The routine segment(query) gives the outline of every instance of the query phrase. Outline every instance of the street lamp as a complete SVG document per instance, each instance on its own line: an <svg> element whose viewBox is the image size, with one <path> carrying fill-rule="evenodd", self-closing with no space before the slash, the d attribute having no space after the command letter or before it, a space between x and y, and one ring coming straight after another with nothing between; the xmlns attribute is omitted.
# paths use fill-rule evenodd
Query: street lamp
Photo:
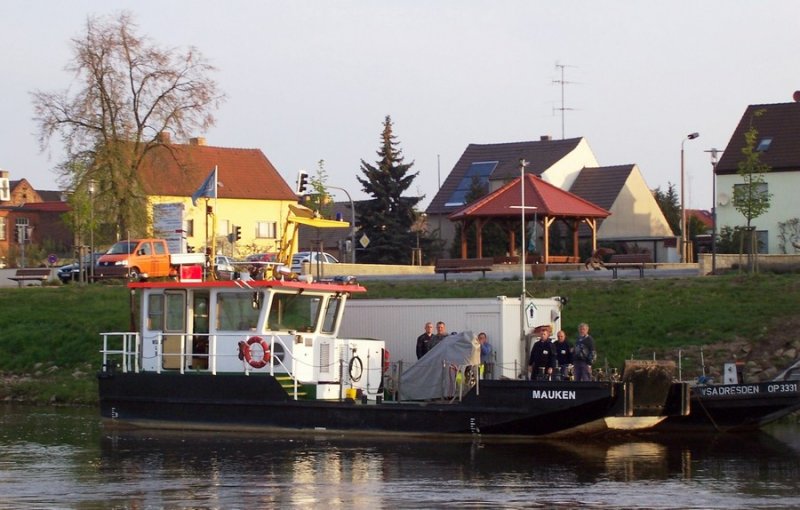
<svg viewBox="0 0 800 510"><path fill-rule="evenodd" d="M95 191L95 181L90 178L87 188L90 200L90 249L89 260L90 274L89 281L90 283L94 281L94 223L93 216L94 202L93 198ZM80 261L81 267L82 265L82 261Z"/></svg>
<svg viewBox="0 0 800 510"><path fill-rule="evenodd" d="M717 224L717 218L716 209L717 205L716 190L716 168L718 161L718 157L719 149L713 148L708 151L711 155L712 173L712 221L712 269L711 274L716 275L716 246Z"/></svg>
<svg viewBox="0 0 800 510"><path fill-rule="evenodd" d="M693 132L686 136L681 143L681 165L680 169L681 171L680 177L681 181L681 223L680 227L681 231L681 262L686 263L688 256L687 244L688 240L688 236L686 230L686 222L685 203L684 198L685 194L684 173L684 144L686 140L692 140L699 137L699 133Z"/></svg>
<svg viewBox="0 0 800 510"><path fill-rule="evenodd" d="M355 212L353 200L347 190L343 188L327 185L326 186L327 188L339 190L345 193L347 197L350 202L351 212L351 236L351 263L354 264L356 263L356 254L355 235L356 231L355 222Z"/></svg>

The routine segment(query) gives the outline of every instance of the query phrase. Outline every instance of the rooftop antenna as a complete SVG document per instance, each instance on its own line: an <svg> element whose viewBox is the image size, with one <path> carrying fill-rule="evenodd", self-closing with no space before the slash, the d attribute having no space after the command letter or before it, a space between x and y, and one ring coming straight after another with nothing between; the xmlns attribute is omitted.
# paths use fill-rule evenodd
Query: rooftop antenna
<svg viewBox="0 0 800 510"><path fill-rule="evenodd" d="M559 84L561 89L561 104L560 108L553 108L561 112L562 139L565 139L565 111L574 109L565 107L565 85L574 83L572 82L566 81L564 75L566 67L576 67L557 63L556 61L555 67L560 70L560 79L552 81Z"/></svg>

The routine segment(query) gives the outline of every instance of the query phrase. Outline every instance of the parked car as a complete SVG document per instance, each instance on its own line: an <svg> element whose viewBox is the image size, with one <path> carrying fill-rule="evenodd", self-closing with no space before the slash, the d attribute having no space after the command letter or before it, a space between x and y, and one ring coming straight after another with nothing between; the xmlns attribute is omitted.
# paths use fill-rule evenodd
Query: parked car
<svg viewBox="0 0 800 510"><path fill-rule="evenodd" d="M308 262L312 265L312 267L319 263L325 264L336 263L340 263L335 257L328 253L324 252L312 252L306 251L294 254L292 258L291 269L292 272L298 274L302 274L303 270L303 263Z"/></svg>
<svg viewBox="0 0 800 510"><path fill-rule="evenodd" d="M66 284L71 282L80 280L81 265L76 260L76 262L62 266L57 271L57 276L62 283ZM83 261L83 268L87 277L87 282L91 269L91 264L96 266L99 259L105 252L98 252L93 254L91 258L87 255L84 256Z"/></svg>
<svg viewBox="0 0 800 510"><path fill-rule="evenodd" d="M232 259L229 257L221 255L215 256L214 266L216 278L220 280L230 280L235 279L236 273L239 271L236 267Z"/></svg>

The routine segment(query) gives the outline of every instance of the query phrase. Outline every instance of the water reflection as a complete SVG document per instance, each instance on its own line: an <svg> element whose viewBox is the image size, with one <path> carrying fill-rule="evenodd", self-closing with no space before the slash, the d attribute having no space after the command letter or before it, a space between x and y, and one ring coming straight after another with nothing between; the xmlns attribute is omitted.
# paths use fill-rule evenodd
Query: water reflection
<svg viewBox="0 0 800 510"><path fill-rule="evenodd" d="M800 506L800 448L797 425L785 425L765 433L748 436L633 437L628 441L543 441L519 444L464 441L404 439L364 439L355 434L344 436L279 436L190 433L106 432L99 427L95 411L34 409L14 410L6 408L0 418L3 427L0 436L0 508L24 506L119 508L201 507L208 508L274 507L377 508L385 507L408 508L448 506L546 507L571 508L576 506L649 508L788 508Z"/></svg>

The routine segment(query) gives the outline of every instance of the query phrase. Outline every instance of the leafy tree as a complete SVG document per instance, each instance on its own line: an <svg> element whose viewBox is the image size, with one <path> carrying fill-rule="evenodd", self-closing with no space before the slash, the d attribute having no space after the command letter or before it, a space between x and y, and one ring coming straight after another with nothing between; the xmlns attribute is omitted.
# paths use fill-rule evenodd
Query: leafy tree
<svg viewBox="0 0 800 510"><path fill-rule="evenodd" d="M749 234L741 246L740 253L744 249L748 254L748 267L751 272L757 272L757 247L754 229L751 224L752 220L764 214L769 208L772 195L768 190L764 175L772 169L760 160L760 152L755 148L758 140L758 132L753 125L754 118L760 117L764 112L763 108L754 112L750 119L750 127L745 133L745 145L742 149L743 159L737 164L737 173L743 178L743 184L734 186L733 193L733 205L746 219L745 231Z"/></svg>
<svg viewBox="0 0 800 510"><path fill-rule="evenodd" d="M654 197L674 234L678 235L681 230L680 226L681 222L681 211L679 197L676 192L674 184L668 183L667 190L663 191L658 187L652 191Z"/></svg>
<svg viewBox="0 0 800 510"><path fill-rule="evenodd" d="M312 191L305 202L306 206L318 212L322 217L329 217L332 209L332 198L327 191L326 184L328 179L328 175L325 166L325 161L321 158L318 163L317 171L315 175L309 177L309 185Z"/></svg>
<svg viewBox="0 0 800 510"><path fill-rule="evenodd" d="M422 197L403 197L402 195L411 185L418 173L409 173L414 162L406 164L393 132L391 117L387 115L384 121L380 147L377 152L378 158L374 166L361 159L361 170L365 177L357 177L362 186L362 190L374 198L357 202L356 207L361 233L366 234L370 242L368 246L358 257L361 262L392 264L397 263L409 263L411 259L411 250L416 244L416 233L410 229L417 217L415 207Z"/></svg>
<svg viewBox="0 0 800 510"><path fill-rule="evenodd" d="M758 132L753 125L753 118L762 116L765 110L756 110L750 120L750 126L745 135L745 145L742 149L743 159L737 164L737 172L743 179L744 185L734 186L733 195L733 206L746 218L746 227L750 229L752 220L764 214L769 208L772 195L767 189L764 174L772 169L760 160L760 151L756 150L756 144L758 140Z"/></svg>
<svg viewBox="0 0 800 510"><path fill-rule="evenodd" d="M60 92L33 91L32 95L41 148L45 149L53 137L58 134L66 152L64 161L58 167L62 183L67 190L86 190L88 180L95 181L94 211L97 219L114 226L118 236L123 232L144 233L148 224L146 200L139 177L139 168L146 154L161 141L160 133L168 133L183 139L204 131L215 123L211 112L223 99L215 82L205 75L214 70L193 47L182 53L173 49L161 49L136 32L137 27L127 12L114 18L88 17L85 34L72 40L73 58L66 68L75 75L77 85Z"/></svg>

